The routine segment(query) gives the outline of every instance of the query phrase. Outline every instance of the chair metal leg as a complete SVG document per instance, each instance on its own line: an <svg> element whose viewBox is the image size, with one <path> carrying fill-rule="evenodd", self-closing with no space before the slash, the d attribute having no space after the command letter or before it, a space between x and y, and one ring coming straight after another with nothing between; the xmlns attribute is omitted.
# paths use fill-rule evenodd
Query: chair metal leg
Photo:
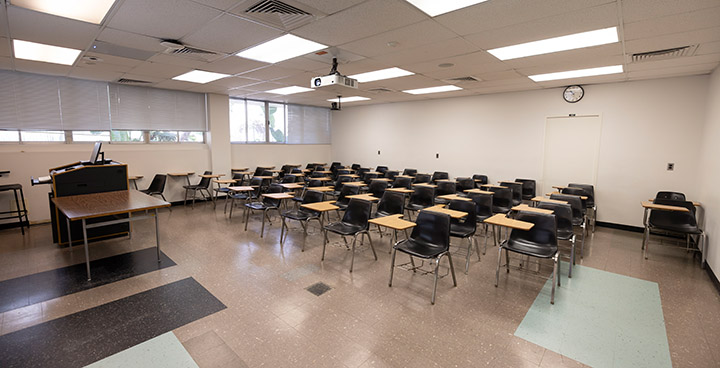
<svg viewBox="0 0 720 368"><path fill-rule="evenodd" d="M16 207L17 208L18 220L20 222L20 226L22 235L24 235L24 227L22 219L22 213L20 207L20 202L18 201L17 190L13 189Z"/></svg>
<svg viewBox="0 0 720 368"><path fill-rule="evenodd" d="M470 259L470 254L472 250L472 236L467 238L469 241L466 257L466 263L465 274L468 274Z"/></svg>
<svg viewBox="0 0 720 368"><path fill-rule="evenodd" d="M431 304L435 305L436 294L437 284L439 276L439 265L440 257L439 257L435 259L435 269L434 286L432 294L431 303Z"/></svg>
<svg viewBox="0 0 720 368"><path fill-rule="evenodd" d="M393 276L395 264L395 259L397 250L394 247L393 249L391 259L391 266L389 283L389 287L393 286L392 285Z"/></svg>
<svg viewBox="0 0 720 368"><path fill-rule="evenodd" d="M476 252L478 260L479 261L481 260L480 256L480 252L479 245L477 240L474 235L472 238L472 239L475 245Z"/></svg>
<svg viewBox="0 0 720 368"><path fill-rule="evenodd" d="M356 233L354 236L352 244L352 251L351 260L350 273L352 273L354 264L355 252L355 248L357 240L357 235L360 233Z"/></svg>
<svg viewBox="0 0 720 368"><path fill-rule="evenodd" d="M648 259L649 238L650 237L649 226L646 225L645 230L645 235L643 243L643 251L644 259Z"/></svg>
<svg viewBox="0 0 720 368"><path fill-rule="evenodd" d="M287 226L285 217L283 216L281 216L281 230L280 241L281 245L283 243L283 239L284 231ZM289 232L289 229L288 230Z"/></svg>
<svg viewBox="0 0 720 368"><path fill-rule="evenodd" d="M484 244L483 255L485 255L487 250L488 231L488 225L486 224L484 224L484 231L485 235Z"/></svg>
<svg viewBox="0 0 720 368"><path fill-rule="evenodd" d="M569 271L568 278L572 278L572 275L573 267L575 264L575 235L573 235L571 239L571 259L569 267Z"/></svg>
<svg viewBox="0 0 720 368"><path fill-rule="evenodd" d="M556 285L555 286L556 278L559 283L559 279L557 274L558 264L558 256L557 254L553 257L554 265L553 274L553 278L551 294L551 304L554 304L554 300Z"/></svg>
<svg viewBox="0 0 720 368"><path fill-rule="evenodd" d="M374 246L372 240L368 231L365 231L366 236L367 235L370 245L372 251L374 256L375 261L377 261L378 260L376 252L374 248Z"/></svg>
<svg viewBox="0 0 720 368"><path fill-rule="evenodd" d="M249 212L247 207L246 206L244 215L245 221L244 231L247 231L247 227L249 220Z"/></svg>
<svg viewBox="0 0 720 368"><path fill-rule="evenodd" d="M505 255L506 261L506 272L508 273L510 272L509 265L509 253L506 249Z"/></svg>
<svg viewBox="0 0 720 368"><path fill-rule="evenodd" d="M581 226L582 233L581 244L581 259L585 258L584 257L584 244L586 229L586 223L583 223Z"/></svg>
<svg viewBox="0 0 720 368"><path fill-rule="evenodd" d="M323 249L322 254L321 261L324 261L325 253L326 249L326 245L328 241L327 232L328 232L326 228L324 231L324 234Z"/></svg>
<svg viewBox="0 0 720 368"><path fill-rule="evenodd" d="M453 264L452 259L450 252L448 252L447 255L449 262L451 274L453 279L453 283L454 287L457 287L457 283Z"/></svg>
<svg viewBox="0 0 720 368"><path fill-rule="evenodd" d="M495 287L499 286L498 285L499 279L499 272L502 256L502 247L498 247L498 258L496 270L496 274Z"/></svg>
<svg viewBox="0 0 720 368"><path fill-rule="evenodd" d="M187 201L188 193L189 189L186 189L185 192L183 204L185 206Z"/></svg>

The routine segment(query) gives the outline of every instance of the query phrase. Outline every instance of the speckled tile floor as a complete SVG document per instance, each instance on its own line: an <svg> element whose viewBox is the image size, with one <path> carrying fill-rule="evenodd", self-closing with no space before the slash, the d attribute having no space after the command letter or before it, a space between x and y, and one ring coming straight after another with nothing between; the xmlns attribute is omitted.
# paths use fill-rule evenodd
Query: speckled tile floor
<svg viewBox="0 0 720 368"><path fill-rule="evenodd" d="M193 208L174 207L172 212L162 211L160 220L161 248L177 265L2 313L0 317L0 336L190 277L212 293L228 308L172 330L200 367L478 367L570 367L583 365L513 335L546 281L517 271L501 278L499 288L493 286L497 250L491 247L479 263L474 255L468 275L463 274L463 251L454 256L459 286L453 289L450 277L439 280L436 306L431 305L432 277L397 269L392 288L387 287L389 272L389 235L381 239L376 231L371 233L380 260L374 261L370 250L363 246L356 255L354 272L349 274L350 254L337 240L329 246L325 261L321 263L322 239L316 223L311 223L308 237L304 237L298 223L290 223L292 229L284 245L279 245L280 223L276 216L260 238L260 214L251 217L247 232L243 231L242 215L227 219L219 205L215 210L210 203L199 203ZM698 261L681 250L653 246L649 260L643 260L640 248L641 234L601 228L588 240L582 265L658 283L673 367L720 367L720 296ZM84 262L82 252L60 249L52 244L49 225L35 225L23 237L17 229L0 231L0 281ZM90 256L96 259L154 246L154 223L137 221L132 239L115 239L91 245ZM318 297L305 289L319 281L332 288ZM299 252L304 240L307 251Z"/></svg>

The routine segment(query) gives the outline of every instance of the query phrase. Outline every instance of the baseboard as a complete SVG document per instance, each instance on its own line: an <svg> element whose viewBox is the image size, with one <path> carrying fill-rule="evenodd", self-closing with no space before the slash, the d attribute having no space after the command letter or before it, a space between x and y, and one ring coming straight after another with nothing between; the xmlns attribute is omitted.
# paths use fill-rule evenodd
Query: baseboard
<svg viewBox="0 0 720 368"><path fill-rule="evenodd" d="M14 222L0 223L0 230L15 228L22 226L29 227L29 223L27 221L23 221L21 222Z"/></svg>
<svg viewBox="0 0 720 368"><path fill-rule="evenodd" d="M645 228L641 227L627 225L605 222L596 222L596 226L603 227L634 232L643 233Z"/></svg>

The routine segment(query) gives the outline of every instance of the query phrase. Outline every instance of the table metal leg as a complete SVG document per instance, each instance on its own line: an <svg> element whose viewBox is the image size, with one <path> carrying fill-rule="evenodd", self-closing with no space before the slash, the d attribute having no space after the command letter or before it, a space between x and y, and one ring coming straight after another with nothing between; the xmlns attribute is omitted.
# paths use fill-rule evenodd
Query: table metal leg
<svg viewBox="0 0 720 368"><path fill-rule="evenodd" d="M157 257L159 263L160 261L160 250L159 231L159 226L158 209L154 209L155 214L155 218L156 234L156 241Z"/></svg>
<svg viewBox="0 0 720 368"><path fill-rule="evenodd" d="M87 235L86 220L87 219L82 219L82 226L83 232L84 246L86 262L86 269L87 273L88 281L91 281L90 265L89 254Z"/></svg>

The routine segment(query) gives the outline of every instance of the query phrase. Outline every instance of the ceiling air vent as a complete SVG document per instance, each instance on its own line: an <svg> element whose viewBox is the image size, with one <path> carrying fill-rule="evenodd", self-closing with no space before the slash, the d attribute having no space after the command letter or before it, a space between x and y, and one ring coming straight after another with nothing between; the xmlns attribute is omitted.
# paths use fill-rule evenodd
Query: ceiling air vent
<svg viewBox="0 0 720 368"><path fill-rule="evenodd" d="M303 4L292 2L294 1L263 0L251 6L245 12L245 16L256 19L268 24L288 30L293 29L311 22L316 18L316 11Z"/></svg>
<svg viewBox="0 0 720 368"><path fill-rule="evenodd" d="M373 88L368 90L368 92L379 94L381 93L396 92L392 90L387 88L381 87L377 87L379 88Z"/></svg>
<svg viewBox="0 0 720 368"><path fill-rule="evenodd" d="M122 84L150 84L153 82L147 81L139 80L123 78L119 78L121 79L117 80L117 83Z"/></svg>
<svg viewBox="0 0 720 368"><path fill-rule="evenodd" d="M695 52L697 48L697 45L690 45L686 46L674 48L640 53L636 53L632 55L632 62L640 62L660 60L675 58L679 57L692 56Z"/></svg>
<svg viewBox="0 0 720 368"><path fill-rule="evenodd" d="M469 83L478 82L481 80L477 78L472 76L467 76L463 77L459 77L446 79L444 80L450 83Z"/></svg>

